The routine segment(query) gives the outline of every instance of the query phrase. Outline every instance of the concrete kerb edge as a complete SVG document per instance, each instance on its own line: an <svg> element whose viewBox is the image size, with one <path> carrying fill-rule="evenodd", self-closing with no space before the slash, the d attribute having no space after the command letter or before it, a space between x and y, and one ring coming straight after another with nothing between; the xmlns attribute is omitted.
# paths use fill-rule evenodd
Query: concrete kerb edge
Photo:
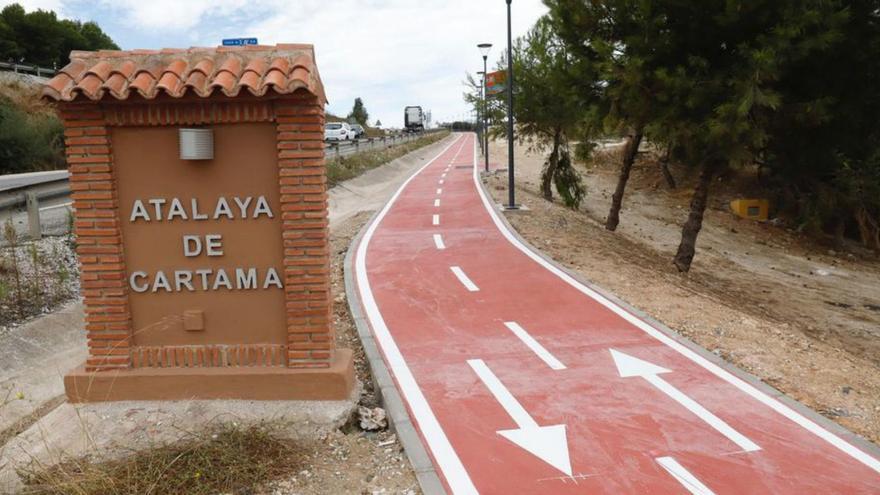
<svg viewBox="0 0 880 495"><path fill-rule="evenodd" d="M349 245L344 261L344 282L347 301L361 341L370 366L373 384L386 411L390 423L402 445L413 468L420 486L425 495L445 495L447 492L434 466L426 447L414 426L408 411L374 339L359 296L354 278L354 269L353 262L354 254L368 228L375 221L383 208L379 208L364 225ZM416 170L413 175L420 171Z"/></svg>
<svg viewBox="0 0 880 495"><path fill-rule="evenodd" d="M696 353L758 389L762 392L781 402L803 416L876 458L880 459L880 446L829 419L763 381L758 377L738 367L706 349L605 289L592 283L581 274L562 265L524 239L503 214L499 216L506 228L514 237L531 251L558 269L590 289L598 293ZM483 179L487 178L480 175L479 185L488 198L493 198ZM516 214L516 210L509 213Z"/></svg>

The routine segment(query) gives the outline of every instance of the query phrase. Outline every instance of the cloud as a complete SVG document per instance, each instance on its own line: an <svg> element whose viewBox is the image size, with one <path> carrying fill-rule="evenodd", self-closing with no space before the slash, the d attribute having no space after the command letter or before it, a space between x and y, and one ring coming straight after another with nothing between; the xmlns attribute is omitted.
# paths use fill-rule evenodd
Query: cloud
<svg viewBox="0 0 880 495"><path fill-rule="evenodd" d="M172 46L212 46L229 37L255 36L264 44L302 42L315 44L318 64L331 103L329 110L342 115L347 114L355 97L362 97L374 122L377 118L387 125L402 126L404 106L417 105L432 111L435 122L464 117L467 109L462 100L464 73L482 70L482 60L476 46L480 41L494 44L489 60L490 69L506 45L506 4L500 0L436 0L421 2L407 0L189 0L23 0L27 8L52 8L68 17L95 20L124 48L158 48ZM539 0L518 0L513 3L513 36L521 35L547 10Z"/></svg>
<svg viewBox="0 0 880 495"><path fill-rule="evenodd" d="M348 111L354 98L360 95L370 111L388 125L402 125L404 105L418 105L433 111L435 121L448 120L467 111L461 97L465 72L482 70L482 60L475 44L490 41L495 46L489 60L490 68L506 44L506 6L500 1L455 0L438 2L336 0L332 4L334 8L320 8L315 5L330 5L323 2L306 2L303 9L280 9L272 16L254 24L249 31L257 34L262 42L307 42L315 44L319 67L331 101L331 110L343 114ZM538 0L514 2L513 17L514 35L523 34L546 9Z"/></svg>
<svg viewBox="0 0 880 495"><path fill-rule="evenodd" d="M17 3L23 6L27 12L38 9L55 11L59 14L62 10L63 1L61 0L0 0L0 8L10 4Z"/></svg>

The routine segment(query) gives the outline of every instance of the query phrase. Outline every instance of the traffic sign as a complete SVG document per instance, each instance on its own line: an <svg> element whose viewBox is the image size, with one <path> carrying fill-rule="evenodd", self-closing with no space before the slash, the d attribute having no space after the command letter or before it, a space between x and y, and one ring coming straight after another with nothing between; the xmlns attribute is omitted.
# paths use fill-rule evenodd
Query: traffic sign
<svg viewBox="0 0 880 495"><path fill-rule="evenodd" d="M259 44L257 38L233 38L229 39L222 39L222 46L236 46L255 45Z"/></svg>

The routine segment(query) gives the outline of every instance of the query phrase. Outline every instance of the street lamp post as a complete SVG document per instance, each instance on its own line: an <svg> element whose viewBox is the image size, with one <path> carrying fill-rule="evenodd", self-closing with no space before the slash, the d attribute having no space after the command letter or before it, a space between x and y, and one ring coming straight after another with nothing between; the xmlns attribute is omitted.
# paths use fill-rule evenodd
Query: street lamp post
<svg viewBox="0 0 880 495"><path fill-rule="evenodd" d="M513 116L513 90L514 80L512 60L511 8L511 4L512 0L506 0L507 8L507 39L508 43L507 52L507 59L508 65L507 72L507 80L508 120L508 151L509 203L506 209L517 209L518 207L515 202L514 161L514 139Z"/></svg>
<svg viewBox="0 0 880 495"><path fill-rule="evenodd" d="M488 144L489 146L488 138L487 109L488 111L486 87L488 81L487 74L487 58L492 45L489 43L482 43L477 45L483 58L484 66L482 86L482 101L483 109L482 116L483 138L484 142L483 144L485 163L485 171L489 173L489 169Z"/></svg>
<svg viewBox="0 0 880 495"><path fill-rule="evenodd" d="M478 115L478 119L480 142L480 146L483 153L486 154L488 150L485 146L485 140L481 137L485 135L485 115L486 111L485 102L485 89L486 79L485 71L478 71L477 73L480 77L481 91Z"/></svg>

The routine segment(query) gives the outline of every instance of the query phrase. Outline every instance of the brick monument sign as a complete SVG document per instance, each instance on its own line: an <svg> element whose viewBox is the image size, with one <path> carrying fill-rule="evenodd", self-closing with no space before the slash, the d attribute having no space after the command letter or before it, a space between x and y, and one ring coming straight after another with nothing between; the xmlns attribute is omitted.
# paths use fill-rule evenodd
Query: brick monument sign
<svg viewBox="0 0 880 495"><path fill-rule="evenodd" d="M70 401L181 399L344 399L350 395L354 381L351 350L335 348L330 291L326 180L323 145L325 95L310 44L177 50L72 52L71 61L44 88L43 97L57 102L64 124L89 352L85 365L64 377Z"/></svg>

